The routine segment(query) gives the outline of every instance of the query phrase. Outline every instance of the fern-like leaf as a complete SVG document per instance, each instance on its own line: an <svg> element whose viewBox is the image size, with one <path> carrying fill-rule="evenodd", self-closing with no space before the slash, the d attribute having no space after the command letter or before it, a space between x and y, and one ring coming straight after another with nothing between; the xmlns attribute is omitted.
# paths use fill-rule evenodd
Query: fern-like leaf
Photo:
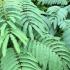
<svg viewBox="0 0 70 70"><path fill-rule="evenodd" d="M69 6L62 8L58 6L51 6L53 7L49 7L46 12L46 14L43 14L48 20L49 21L48 26L49 24L50 33L55 34L56 33L56 29L58 25L61 29L63 29L67 26L66 25L64 21L66 20L68 14L68 10L66 10L70 7Z"/></svg>
<svg viewBox="0 0 70 70"><path fill-rule="evenodd" d="M30 2L23 0L23 4L22 9L23 9L22 16L22 21L21 19L23 26L23 31L29 38L33 40L35 37L35 33L39 34L42 38L43 37L43 33L47 31L48 31L48 26L47 26L45 21L43 17L41 15L42 11L41 11L31 2Z"/></svg>
<svg viewBox="0 0 70 70"><path fill-rule="evenodd" d="M21 24L19 24L19 21L21 23L21 12L22 10L19 0L15 1L17 0L13 1L15 0L5 0L1 1L3 3L1 4L0 5L0 39L1 37L0 42L0 49L2 49L3 54L5 57L7 48L6 47L8 46L8 42L9 40L7 36L10 34L14 34L15 33L14 37L15 36L16 37L16 35L19 40L21 40L21 41L25 46L27 43L27 38L25 34L24 36L24 34L21 30ZM3 43L4 39L5 41L3 45ZM18 31L18 32L17 33L17 31ZM6 34L8 35L5 35ZM17 35L18 35L19 36L17 36ZM5 39L5 37L6 37L6 38ZM16 40L17 40L18 39L16 39ZM12 41L13 41L13 40L12 39ZM4 47L5 47L5 48L4 49ZM4 51L3 52L3 50L4 50Z"/></svg>
<svg viewBox="0 0 70 70"><path fill-rule="evenodd" d="M14 49L10 48L7 50L7 54L6 57L2 57L1 60L1 66L2 70L41 70L39 66L38 67L38 62L30 53L23 49L25 48L23 48L22 47L21 52L18 56L15 52Z"/></svg>
<svg viewBox="0 0 70 70"><path fill-rule="evenodd" d="M39 4L41 3L42 5L46 4L51 5L55 4L60 5L67 5L68 3L69 1L70 3L70 0L31 0L34 1L38 1L38 5Z"/></svg>
<svg viewBox="0 0 70 70"><path fill-rule="evenodd" d="M32 53L32 54L39 62L39 64L42 68L42 70L46 70L47 67L49 70L56 70L54 69L61 70L65 70L65 66L67 69L67 65L69 69L70 67L70 53L68 49L68 48L65 47L65 44L59 41L59 38L55 38L48 35L48 36L43 39L40 39L39 42L35 41L30 41L27 47L27 50Z"/></svg>

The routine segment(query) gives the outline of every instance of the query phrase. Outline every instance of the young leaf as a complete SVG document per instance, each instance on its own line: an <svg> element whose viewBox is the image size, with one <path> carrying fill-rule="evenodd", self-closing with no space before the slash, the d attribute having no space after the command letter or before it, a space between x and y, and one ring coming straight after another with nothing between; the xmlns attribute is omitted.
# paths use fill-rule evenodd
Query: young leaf
<svg viewBox="0 0 70 70"><path fill-rule="evenodd" d="M3 57L7 56L6 55L7 45L8 45L9 35L7 35L3 43L2 50Z"/></svg>
<svg viewBox="0 0 70 70"><path fill-rule="evenodd" d="M15 49L17 53L20 53L20 47L15 37L13 36L15 35L10 34L10 37L13 43Z"/></svg>

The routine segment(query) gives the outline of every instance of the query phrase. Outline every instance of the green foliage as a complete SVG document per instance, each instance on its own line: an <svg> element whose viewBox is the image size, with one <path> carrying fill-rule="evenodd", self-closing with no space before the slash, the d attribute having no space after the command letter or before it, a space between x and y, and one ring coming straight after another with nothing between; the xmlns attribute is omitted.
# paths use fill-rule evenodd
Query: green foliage
<svg viewBox="0 0 70 70"><path fill-rule="evenodd" d="M41 42L39 42L33 41L35 42L31 41L30 40L28 47L27 45L27 50L32 53L33 56L39 61L39 65L42 66L42 70L46 70L47 67L49 70L53 70L51 69L55 70L57 67L57 70L63 70L64 69L65 70L65 66L67 68L67 64L70 69L70 55L69 57L70 53L66 47L65 47L63 43L57 40L57 37L56 39L54 38L47 38L49 39L45 38L45 39L41 41L44 43L44 44L41 44ZM45 44L46 44L47 45L43 45ZM46 52L46 53L45 54L45 52ZM67 70L68 70L69 69L67 69Z"/></svg>
<svg viewBox="0 0 70 70"><path fill-rule="evenodd" d="M14 36L18 38L18 39L22 41L22 44L23 42L26 46L27 39L28 40L24 33L22 32L20 28L18 28L17 24L18 26L18 24L21 20L21 10L20 5L17 4L21 4L20 3L13 0L4 0L0 8L0 42L1 40L0 45L1 50L2 48L2 53L4 57L6 54L6 50L10 36L10 34L14 34ZM11 38L14 39L12 41L16 39L15 38ZM13 46L16 48L15 46L16 45ZM15 43L15 41L14 42L15 45ZM18 8L17 9L17 7L18 7ZM17 30L17 31L16 32L16 30Z"/></svg>
<svg viewBox="0 0 70 70"><path fill-rule="evenodd" d="M11 48L10 47L7 51L7 54L5 58L3 58L5 57L1 58L2 63L1 61L1 69L4 70L41 70L39 66L38 65L38 61L28 52L22 48L20 54L16 54L14 50Z"/></svg>
<svg viewBox="0 0 70 70"><path fill-rule="evenodd" d="M70 14L70 6L69 4L70 0L0 0L0 70L70 70ZM59 5L61 6L56 6ZM52 6L53 5L55 6Z"/></svg>
<svg viewBox="0 0 70 70"><path fill-rule="evenodd" d="M47 10L45 14L43 14L48 19L49 23L48 24L50 29L50 32L52 35L55 35L56 33L57 32L58 35L57 28L59 26L60 29L59 29L61 33L61 30L62 30L63 33L62 34L61 38L66 43L67 46L70 46L70 41L69 40L70 40L70 36L69 35L70 35L70 30L69 29L70 29L70 19L68 18L68 15L69 15L70 11L69 10L70 5L67 6L66 7L52 6L52 7L50 7ZM60 30L61 29L61 30Z"/></svg>
<svg viewBox="0 0 70 70"><path fill-rule="evenodd" d="M63 5L67 5L68 3L69 1L70 3L70 0L32 0L34 1L38 1L38 4L43 3L41 4L46 4L51 5L55 4L60 5L58 4Z"/></svg>
<svg viewBox="0 0 70 70"><path fill-rule="evenodd" d="M70 46L70 40L69 42L70 38L70 35L69 37L70 33L70 20L65 20L64 22L66 26L64 29L64 32L62 38L67 45L69 48Z"/></svg>
<svg viewBox="0 0 70 70"><path fill-rule="evenodd" d="M69 6L63 7L55 6L51 6L53 7L49 7L46 12L45 14L42 14L46 16L49 22L48 24L50 29L50 33L54 34L55 34L57 26L58 26L62 29L64 29L66 26L65 21L67 17L69 11L68 10ZM51 31L52 30L54 31ZM54 33L52 33L52 32L53 32Z"/></svg>
<svg viewBox="0 0 70 70"><path fill-rule="evenodd" d="M22 14L22 21L21 19L23 26L23 31L30 39L34 40L35 36L35 34L36 32L38 36L39 34L42 38L43 37L43 33L47 33L45 32L48 31L48 25L46 25L46 23L43 17L44 16L41 16L42 11L41 11L31 2L29 2L23 1L22 8L23 9Z"/></svg>

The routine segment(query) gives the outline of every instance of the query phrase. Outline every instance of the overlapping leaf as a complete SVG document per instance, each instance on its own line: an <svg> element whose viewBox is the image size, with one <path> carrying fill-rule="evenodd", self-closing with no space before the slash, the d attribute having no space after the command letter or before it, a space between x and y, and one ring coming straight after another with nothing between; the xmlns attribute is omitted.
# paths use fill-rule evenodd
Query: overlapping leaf
<svg viewBox="0 0 70 70"><path fill-rule="evenodd" d="M59 41L59 38L52 37L48 35L48 36L43 39L39 39L41 40L39 42L35 41L30 41L28 47L27 45L27 50L32 53L32 54L39 62L39 64L42 68L42 70L46 70L48 68L50 70L56 70L54 69L61 70L65 70L67 67L67 70L68 70L69 67L70 69L70 53L68 49L68 48L65 47L65 44Z"/></svg>
<svg viewBox="0 0 70 70"><path fill-rule="evenodd" d="M14 49L10 48L7 50L7 54L5 58L3 56L1 59L1 66L2 70L41 70L39 66L38 65L38 61L29 53L23 49L22 49L20 54L18 56L15 52Z"/></svg>
<svg viewBox="0 0 70 70"><path fill-rule="evenodd" d="M23 32L26 33L26 34L29 38L33 40L35 38L35 34L36 32L38 36L39 34L42 38L43 37L43 33L48 31L48 25L46 25L46 23L44 19L41 15L42 11L41 11L31 2L30 2L23 0L23 4L22 9L23 9L22 16L22 21L21 19L23 26Z"/></svg>
<svg viewBox="0 0 70 70"><path fill-rule="evenodd" d="M55 34L57 30L58 29L56 29L58 25L61 29L64 29L66 26L65 21L67 17L69 10L68 12L69 6L67 6L63 8L62 8L58 6L52 6L51 8L50 6L46 12L46 14L42 14L48 19L49 22L48 23L50 29L50 33Z"/></svg>
<svg viewBox="0 0 70 70"><path fill-rule="evenodd" d="M1 5L0 6L0 49L2 49L2 53L4 57L6 55L6 51L8 46L8 42L10 38L10 34L14 34L12 36L15 38L13 39L12 37L13 40L12 41L18 38L25 46L26 45L28 40L25 34L21 31L20 27L21 27L19 23L20 22L21 24L20 20L21 22L21 9L22 11L20 3L18 0L17 1L15 0L16 1L12 0L3 0ZM15 41L14 42L14 47L16 48L17 51L16 45L17 46L15 43L17 42ZM17 38L16 38L14 37L17 37ZM18 7L18 8L17 9L17 7ZM19 27L18 28L18 26L19 26ZM19 43L17 43L17 44L18 44Z"/></svg>

